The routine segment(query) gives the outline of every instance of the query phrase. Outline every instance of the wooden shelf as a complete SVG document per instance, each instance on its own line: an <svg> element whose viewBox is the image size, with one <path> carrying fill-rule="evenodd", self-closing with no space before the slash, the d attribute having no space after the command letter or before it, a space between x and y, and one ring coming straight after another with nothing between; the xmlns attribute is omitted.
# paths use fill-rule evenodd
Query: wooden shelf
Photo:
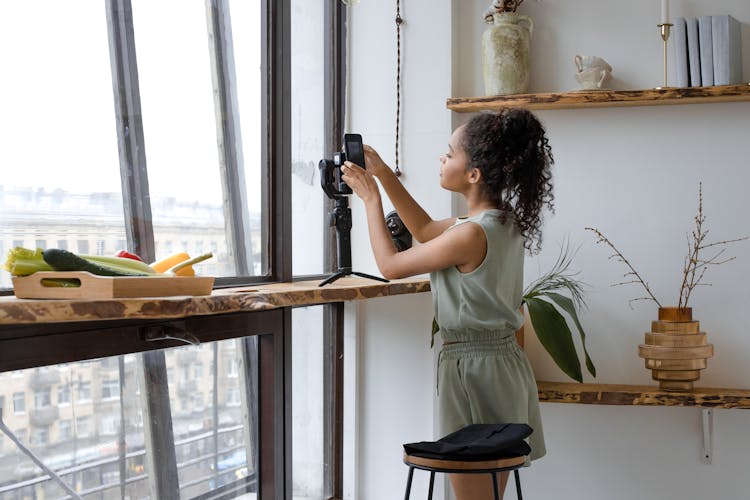
<svg viewBox="0 0 750 500"><path fill-rule="evenodd" d="M305 306L397 295L430 292L429 280L422 278L412 278L393 280L387 283L356 277L345 277L323 287L319 286L320 281L302 281L287 283L262 284L235 288L215 289L210 295L161 297L100 299L18 299L13 296L0 297L0 341L2 338L4 325L14 325L112 320L158 320L268 310L284 307Z"/></svg>
<svg viewBox="0 0 750 500"><path fill-rule="evenodd" d="M537 382L540 402L546 402L609 405L634 406L642 405L651 406L689 406L711 408L727 408L750 409L750 390L723 388L696 388L692 391L685 393L660 391L657 386L617 385L606 384L541 382Z"/></svg>
<svg viewBox="0 0 750 500"><path fill-rule="evenodd" d="M481 97L451 98L447 99L447 108L457 112L475 112L483 110L495 110L505 107L520 107L533 110L554 109L567 109L603 107L641 106L750 101L750 84L741 84L737 85L682 88L646 89L642 90L615 90L577 91L557 93L518 94L512 95Z"/></svg>

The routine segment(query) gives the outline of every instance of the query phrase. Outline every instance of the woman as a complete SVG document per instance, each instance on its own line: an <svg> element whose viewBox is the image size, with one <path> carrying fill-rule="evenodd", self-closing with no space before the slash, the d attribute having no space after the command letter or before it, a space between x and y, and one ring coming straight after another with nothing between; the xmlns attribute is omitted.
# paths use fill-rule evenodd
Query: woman
<svg viewBox="0 0 750 500"><path fill-rule="evenodd" d="M526 110L506 109L496 113L478 115L452 133L447 153L440 157L440 186L464 196L468 210L467 217L433 220L409 194L373 148L365 146L366 170L347 161L342 167L343 179L364 202L371 244L378 267L385 278L396 279L429 272L435 312L443 343L438 368L438 396L441 436L473 423L526 423L535 430L529 438L531 461L545 455L545 449L535 380L525 355L516 342L513 334L524 323L520 309L522 298L524 249L531 251L541 249L541 210L545 207L552 209L552 189L550 169L553 159L544 128L533 114ZM379 180L405 225L420 244L402 252L396 251L384 221L381 197L375 178ZM488 475L451 475L451 481L458 500L492 499L492 483ZM501 473L499 483L504 491L509 473Z"/></svg>

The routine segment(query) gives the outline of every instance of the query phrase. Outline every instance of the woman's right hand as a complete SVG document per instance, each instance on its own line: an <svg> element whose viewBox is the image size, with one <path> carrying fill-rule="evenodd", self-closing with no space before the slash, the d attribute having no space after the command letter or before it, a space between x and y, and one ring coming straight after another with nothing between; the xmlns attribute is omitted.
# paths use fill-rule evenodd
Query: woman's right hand
<svg viewBox="0 0 750 500"><path fill-rule="evenodd" d="M383 174L392 171L381 158L375 149L368 145L363 145L366 167L367 171L374 176L379 178Z"/></svg>

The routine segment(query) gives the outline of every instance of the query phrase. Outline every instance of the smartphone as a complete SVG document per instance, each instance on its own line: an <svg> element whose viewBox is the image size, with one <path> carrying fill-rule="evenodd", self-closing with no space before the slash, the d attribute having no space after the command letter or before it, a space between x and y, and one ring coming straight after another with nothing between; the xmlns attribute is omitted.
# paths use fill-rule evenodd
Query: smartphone
<svg viewBox="0 0 750 500"><path fill-rule="evenodd" d="M344 134L344 151L348 160L363 168L366 168L362 138L361 134Z"/></svg>

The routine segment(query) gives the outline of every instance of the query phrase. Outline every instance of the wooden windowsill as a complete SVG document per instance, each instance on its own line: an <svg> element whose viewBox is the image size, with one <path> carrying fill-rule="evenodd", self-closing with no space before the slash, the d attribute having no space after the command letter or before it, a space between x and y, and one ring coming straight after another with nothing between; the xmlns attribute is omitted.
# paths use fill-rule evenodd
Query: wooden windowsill
<svg viewBox="0 0 750 500"><path fill-rule="evenodd" d="M541 382L537 382L540 402L633 406L689 406L711 408L729 408L750 409L750 390L725 388L696 388L692 391L684 393L660 391L657 386L621 385L608 384Z"/></svg>
<svg viewBox="0 0 750 500"><path fill-rule="evenodd" d="M611 107L669 105L684 104L750 101L750 84L720 86L679 88L673 87L658 89L630 90L607 90L560 92L477 97L447 98L447 108L457 112L476 112L484 110L495 110L505 107L519 107L534 110L592 108Z"/></svg>
<svg viewBox="0 0 750 500"><path fill-rule="evenodd" d="M421 293L430 291L429 280L420 278L393 280L387 283L361 278L345 277L322 287L318 287L319 281L305 281L219 289L206 296L189 296L80 300L18 299L13 296L0 297L0 325L19 325L35 323L56 323L111 320L143 320L170 319L276 309L283 307L304 306L405 294Z"/></svg>

